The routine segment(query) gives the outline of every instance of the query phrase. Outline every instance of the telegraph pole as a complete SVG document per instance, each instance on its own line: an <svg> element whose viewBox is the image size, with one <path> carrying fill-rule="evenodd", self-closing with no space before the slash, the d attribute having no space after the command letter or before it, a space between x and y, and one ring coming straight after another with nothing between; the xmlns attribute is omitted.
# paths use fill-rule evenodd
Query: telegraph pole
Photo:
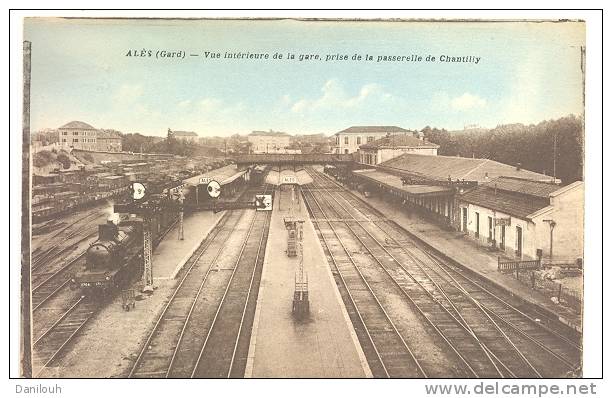
<svg viewBox="0 0 612 398"><path fill-rule="evenodd" d="M556 155L557 137L557 133L555 129L554 135L553 152L553 175L554 181L552 182L556 182Z"/></svg>
<svg viewBox="0 0 612 398"><path fill-rule="evenodd" d="M153 280L152 257L152 242L151 219L150 214L146 214L143 218L143 254L144 270L142 280L144 285L142 291L145 293L153 293Z"/></svg>
<svg viewBox="0 0 612 398"><path fill-rule="evenodd" d="M22 125L23 129L22 136L22 225L21 248L21 260L22 264L21 273L21 329L22 333L21 346L21 376L25 378L32 378L32 349L31 322L32 318L31 305L31 265L30 242L31 238L30 211L30 145L30 93L31 71L31 42L23 41L23 114Z"/></svg>
<svg viewBox="0 0 612 398"><path fill-rule="evenodd" d="M178 200L180 208L179 211L179 219L178 238L180 240L184 240L184 205L183 207L184 197L182 190L179 195L179 199Z"/></svg>

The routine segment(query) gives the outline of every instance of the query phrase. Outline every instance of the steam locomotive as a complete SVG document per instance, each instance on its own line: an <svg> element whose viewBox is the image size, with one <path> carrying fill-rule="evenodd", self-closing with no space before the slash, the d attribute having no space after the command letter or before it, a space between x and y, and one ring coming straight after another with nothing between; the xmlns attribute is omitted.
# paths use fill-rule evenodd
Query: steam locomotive
<svg viewBox="0 0 612 398"><path fill-rule="evenodd" d="M85 265L71 276L71 286L74 290L80 288L89 293L100 293L104 294L128 284L130 277L138 272L138 266L134 263L139 263L138 259L142 252L142 227L134 223L125 225L117 225L110 220L105 224L99 225L98 238L87 250L85 256Z"/></svg>

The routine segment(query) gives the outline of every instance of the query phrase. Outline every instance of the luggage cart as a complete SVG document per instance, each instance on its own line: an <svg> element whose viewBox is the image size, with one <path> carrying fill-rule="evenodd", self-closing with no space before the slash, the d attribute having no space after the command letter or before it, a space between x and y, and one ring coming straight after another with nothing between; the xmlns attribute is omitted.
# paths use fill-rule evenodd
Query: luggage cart
<svg viewBox="0 0 612 398"><path fill-rule="evenodd" d="M133 289L125 289L127 290L122 290L122 308L126 311L130 311L130 309L134 309L135 307L135 290Z"/></svg>

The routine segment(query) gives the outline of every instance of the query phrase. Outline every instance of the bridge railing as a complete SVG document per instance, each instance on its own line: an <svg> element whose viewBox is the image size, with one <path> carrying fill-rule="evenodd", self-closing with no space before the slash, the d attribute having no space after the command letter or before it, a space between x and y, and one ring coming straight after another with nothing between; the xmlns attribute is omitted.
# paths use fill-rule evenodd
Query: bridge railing
<svg viewBox="0 0 612 398"><path fill-rule="evenodd" d="M244 154L235 157L231 160L239 164L276 163L299 163L316 164L339 163L345 163L352 162L354 159L352 154Z"/></svg>

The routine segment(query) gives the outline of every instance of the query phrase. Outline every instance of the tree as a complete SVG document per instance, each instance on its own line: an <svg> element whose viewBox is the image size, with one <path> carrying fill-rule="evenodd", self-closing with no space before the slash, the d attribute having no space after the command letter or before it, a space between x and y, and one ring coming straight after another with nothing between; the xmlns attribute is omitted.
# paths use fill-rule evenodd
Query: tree
<svg viewBox="0 0 612 398"><path fill-rule="evenodd" d="M61 163L63 168L66 169L70 168L71 162L70 158L64 153L60 153L57 157L57 161Z"/></svg>
<svg viewBox="0 0 612 398"><path fill-rule="evenodd" d="M565 185L583 178L583 159L584 145L582 119L571 115L557 120L543 121L536 125L510 124L498 126L491 130L458 132L451 134L445 130L441 130L427 126L422 130L427 140L441 146L438 151L439 155L485 158L512 165L521 164L523 168L537 172L551 175L556 168L556 177L561 179Z"/></svg>

